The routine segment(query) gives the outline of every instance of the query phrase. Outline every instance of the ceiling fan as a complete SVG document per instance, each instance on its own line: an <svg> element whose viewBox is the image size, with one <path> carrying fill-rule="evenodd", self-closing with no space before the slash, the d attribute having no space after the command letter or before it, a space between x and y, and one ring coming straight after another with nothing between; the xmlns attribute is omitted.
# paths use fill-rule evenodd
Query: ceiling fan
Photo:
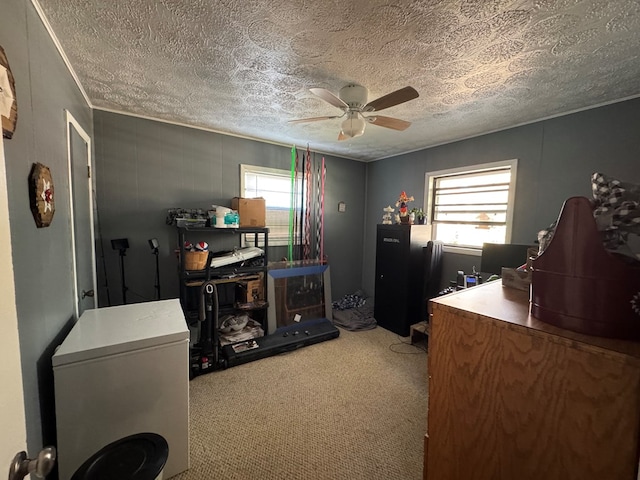
<svg viewBox="0 0 640 480"><path fill-rule="evenodd" d="M412 87L408 86L390 93L368 103L368 88L358 85L350 84L342 88L337 96L325 88L310 88L311 92L327 102L343 111L342 115L316 117L292 120L288 123L301 123L346 117L341 126L341 130L338 136L338 141L360 136L364 133L366 122L383 127L402 131L410 126L411 122L391 117L377 115L375 112L398 105L418 97L418 92Z"/></svg>

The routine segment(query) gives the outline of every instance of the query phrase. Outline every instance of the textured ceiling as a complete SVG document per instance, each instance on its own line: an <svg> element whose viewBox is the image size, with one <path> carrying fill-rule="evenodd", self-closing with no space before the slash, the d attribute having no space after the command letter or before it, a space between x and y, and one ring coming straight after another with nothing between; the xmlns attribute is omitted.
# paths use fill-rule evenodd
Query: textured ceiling
<svg viewBox="0 0 640 480"><path fill-rule="evenodd" d="M305 0L141 0L126 2L71 0L37 0L94 107L145 116L288 145L309 146L314 150L361 160L373 160L633 96L640 95L640 2L636 0L463 0L459 1ZM341 119L288 125L290 119L340 114L339 110L309 92L310 87L322 87L336 93L349 82L367 86L371 100L410 84L421 94L418 99L384 110L384 114L413 122L405 132L368 125L363 136L338 142Z"/></svg>

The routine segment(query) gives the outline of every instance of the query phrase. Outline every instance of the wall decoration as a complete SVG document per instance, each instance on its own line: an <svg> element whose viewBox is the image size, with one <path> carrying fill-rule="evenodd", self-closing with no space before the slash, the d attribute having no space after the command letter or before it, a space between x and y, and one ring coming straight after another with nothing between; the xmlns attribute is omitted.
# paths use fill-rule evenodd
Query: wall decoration
<svg viewBox="0 0 640 480"><path fill-rule="evenodd" d="M397 207L399 207L399 211L400 223L404 223L406 224L410 223L409 220L409 214L408 210L407 203L414 201L414 196L407 196L406 192L402 191L395 205Z"/></svg>
<svg viewBox="0 0 640 480"><path fill-rule="evenodd" d="M9 66L8 60L2 47L0 45L0 116L2 127L2 133L5 138L11 139L15 130L17 121L17 106L14 77Z"/></svg>
<svg viewBox="0 0 640 480"><path fill-rule="evenodd" d="M53 181L49 167L39 163L34 163L29 176L29 189L31 210L38 228L47 227L51 224L55 210Z"/></svg>

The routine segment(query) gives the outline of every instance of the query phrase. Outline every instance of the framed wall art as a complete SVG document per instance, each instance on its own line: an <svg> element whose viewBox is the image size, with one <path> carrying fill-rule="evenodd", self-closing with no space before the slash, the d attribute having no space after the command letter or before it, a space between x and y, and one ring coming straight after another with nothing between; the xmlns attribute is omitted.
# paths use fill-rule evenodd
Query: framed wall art
<svg viewBox="0 0 640 480"><path fill-rule="evenodd" d="M40 163L34 163L29 176L29 184L30 206L35 221L38 228L47 227L51 224L55 211L54 194L54 188L50 168Z"/></svg>
<svg viewBox="0 0 640 480"><path fill-rule="evenodd" d="M17 121L17 106L14 77L9 66L9 62L3 49L0 45L0 116L2 127L2 133L4 138L11 139L15 130Z"/></svg>

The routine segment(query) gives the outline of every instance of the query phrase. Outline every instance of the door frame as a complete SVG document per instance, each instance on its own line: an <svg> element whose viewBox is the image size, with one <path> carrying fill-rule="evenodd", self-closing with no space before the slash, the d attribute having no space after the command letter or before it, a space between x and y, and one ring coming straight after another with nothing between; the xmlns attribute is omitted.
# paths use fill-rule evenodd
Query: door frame
<svg viewBox="0 0 640 480"><path fill-rule="evenodd" d="M68 110L65 110L66 133L67 139L67 152L69 184L70 217L73 276L72 286L74 294L74 313L76 321L79 317L79 310L78 305L79 301L77 264L76 257L76 236L74 218L73 168L72 161L71 128L75 130L85 142L87 150L87 187L89 190L89 208L91 248L92 281L94 294L93 301L95 309L98 304L98 297L95 246L95 240L93 203L92 154L91 138Z"/></svg>
<svg viewBox="0 0 640 480"><path fill-rule="evenodd" d="M4 472L9 463L17 452L26 450L26 418L24 402L24 394L15 289L8 201L7 181L2 133L0 131L0 320L0 382L3 387L0 396L0 422L3 426L3 434L0 440L0 471Z"/></svg>

